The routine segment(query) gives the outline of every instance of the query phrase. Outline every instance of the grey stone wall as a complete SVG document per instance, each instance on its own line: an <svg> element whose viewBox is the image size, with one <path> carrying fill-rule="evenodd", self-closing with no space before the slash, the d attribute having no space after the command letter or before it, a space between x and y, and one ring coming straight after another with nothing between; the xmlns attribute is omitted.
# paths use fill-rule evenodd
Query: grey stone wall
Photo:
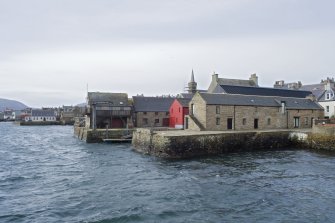
<svg viewBox="0 0 335 223"><path fill-rule="evenodd" d="M97 130L88 129L84 127L79 127L75 126L74 129L74 133L79 139L84 141L87 143L96 143L103 142L103 139L119 139L123 136L128 135L126 134L131 134L136 130L132 129L127 130L125 129L110 129L107 131L104 129L95 129Z"/></svg>
<svg viewBox="0 0 335 223"><path fill-rule="evenodd" d="M229 133L211 134L205 133L201 135L189 135L167 136L146 130L137 130L133 136L133 145L136 150L140 152L165 158L187 158L207 155L220 154L228 152L246 151L255 150L267 150L291 147L296 145L296 140L290 138L290 131L272 132L241 132Z"/></svg>
<svg viewBox="0 0 335 223"><path fill-rule="evenodd" d="M135 122L136 127L142 128L143 127L163 127L163 120L164 118L168 118L170 117L168 112L146 112L146 114L143 112L136 112L135 115ZM146 118L148 121L148 123L144 123L142 120ZM159 119L159 123L155 123L155 119Z"/></svg>
<svg viewBox="0 0 335 223"><path fill-rule="evenodd" d="M228 119L232 119L232 130L254 130L254 120L258 119L258 130L277 129L291 129L295 128L294 123L294 118L299 116L300 124L298 128L312 128L312 119L323 118L323 110L288 110L283 114L280 107L268 107L246 106L211 105L206 105L205 102L199 94L196 94L190 102L190 108L193 103L195 108L194 116L207 131L224 131L229 130L227 123ZM199 130L197 124L190 120L188 130Z"/></svg>
<svg viewBox="0 0 335 223"><path fill-rule="evenodd" d="M207 120L206 121L207 115L207 113L206 104L202 97L197 93L193 96L192 100L189 103L189 115L191 116L199 122L201 123L204 128L206 128ZM194 130L198 130L200 129L195 122L194 123L192 119L189 120L189 128L187 129ZM193 103L193 107L192 106Z"/></svg>
<svg viewBox="0 0 335 223"><path fill-rule="evenodd" d="M299 117L300 121L300 125L299 128L311 128L312 126L312 118L315 119L319 119L324 117L324 113L323 110L289 110L287 111L288 115L288 128L290 128L290 129L294 128L294 117ZM307 122L305 125L305 118L307 118Z"/></svg>

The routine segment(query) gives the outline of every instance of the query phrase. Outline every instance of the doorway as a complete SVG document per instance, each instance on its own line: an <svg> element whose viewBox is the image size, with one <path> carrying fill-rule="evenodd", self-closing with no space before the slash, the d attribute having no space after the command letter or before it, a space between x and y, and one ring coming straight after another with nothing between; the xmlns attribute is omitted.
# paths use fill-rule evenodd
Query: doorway
<svg viewBox="0 0 335 223"><path fill-rule="evenodd" d="M258 119L254 119L254 129L258 129Z"/></svg>
<svg viewBox="0 0 335 223"><path fill-rule="evenodd" d="M230 130L233 128L232 119L233 118L228 118L227 121L227 129Z"/></svg>

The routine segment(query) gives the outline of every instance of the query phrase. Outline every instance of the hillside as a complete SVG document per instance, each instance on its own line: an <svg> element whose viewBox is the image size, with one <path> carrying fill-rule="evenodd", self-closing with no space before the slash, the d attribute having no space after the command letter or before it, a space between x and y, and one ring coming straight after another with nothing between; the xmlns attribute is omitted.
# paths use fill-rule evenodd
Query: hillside
<svg viewBox="0 0 335 223"><path fill-rule="evenodd" d="M0 98L0 111L4 111L6 108L15 110L19 110L27 108L27 107L29 107L24 104L18 101L13 100L5 99Z"/></svg>

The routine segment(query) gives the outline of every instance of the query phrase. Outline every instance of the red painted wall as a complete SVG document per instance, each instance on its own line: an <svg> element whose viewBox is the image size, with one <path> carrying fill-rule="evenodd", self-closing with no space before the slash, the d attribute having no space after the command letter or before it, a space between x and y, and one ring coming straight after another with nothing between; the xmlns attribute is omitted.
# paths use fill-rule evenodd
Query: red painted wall
<svg viewBox="0 0 335 223"><path fill-rule="evenodd" d="M178 102L177 98L172 104L169 111L170 112L170 116L169 127L174 128L175 128L175 125L184 125L184 118L186 114L187 116L189 112L189 108L187 107L182 107L182 105Z"/></svg>

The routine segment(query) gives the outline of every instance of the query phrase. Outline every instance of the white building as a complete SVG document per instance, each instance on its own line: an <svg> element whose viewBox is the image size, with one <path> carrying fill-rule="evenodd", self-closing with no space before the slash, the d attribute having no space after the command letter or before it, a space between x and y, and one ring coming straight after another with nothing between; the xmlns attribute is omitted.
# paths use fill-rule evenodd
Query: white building
<svg viewBox="0 0 335 223"><path fill-rule="evenodd" d="M334 118L335 116L335 99L334 86L334 82L330 82L330 81L326 83L324 87L325 87L325 91L324 92L320 97L318 101L320 105L324 108L324 116L330 118Z"/></svg>
<svg viewBox="0 0 335 223"><path fill-rule="evenodd" d="M324 117L327 118L334 118L335 116L335 83L334 78L328 78L325 80L321 80L320 84L307 85L303 85L300 89L306 90L310 90L316 98L318 102L324 109Z"/></svg>
<svg viewBox="0 0 335 223"><path fill-rule="evenodd" d="M30 121L35 122L52 121L56 121L56 117L55 112L54 110L46 110L36 109L32 109L31 114L31 115L25 117L25 120L26 122Z"/></svg>

